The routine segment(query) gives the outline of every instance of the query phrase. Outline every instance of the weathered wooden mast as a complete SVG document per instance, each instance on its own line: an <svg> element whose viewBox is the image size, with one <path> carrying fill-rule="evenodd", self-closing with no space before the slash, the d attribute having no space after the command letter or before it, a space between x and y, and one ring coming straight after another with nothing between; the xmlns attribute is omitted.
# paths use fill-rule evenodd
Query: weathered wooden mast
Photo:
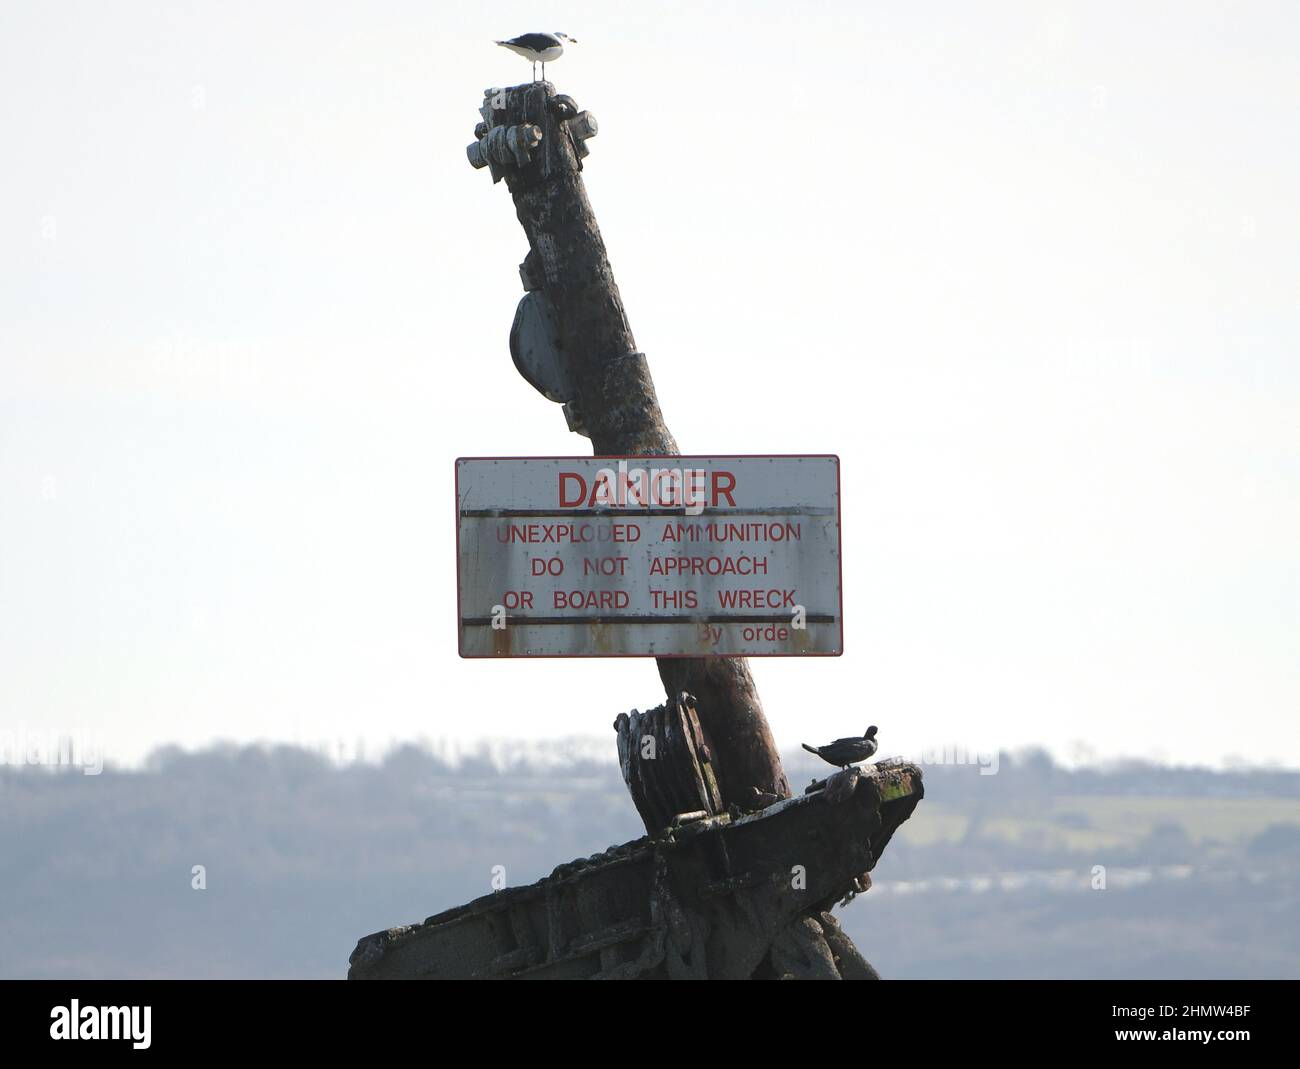
<svg viewBox="0 0 1300 1069"><path fill-rule="evenodd" d="M581 174L586 139L596 134L595 119L546 81L486 92L476 142L467 149L472 165L491 168L494 181L505 178L531 250L521 270L530 310L552 330L559 364L541 382L521 365L521 371L552 400L562 401L569 428L590 438L595 455L677 455L678 447L663 419L646 358L637 348ZM681 691L693 695L724 804L751 809L791 794L747 661L742 658L673 658L658 658L659 674L671 702Z"/></svg>

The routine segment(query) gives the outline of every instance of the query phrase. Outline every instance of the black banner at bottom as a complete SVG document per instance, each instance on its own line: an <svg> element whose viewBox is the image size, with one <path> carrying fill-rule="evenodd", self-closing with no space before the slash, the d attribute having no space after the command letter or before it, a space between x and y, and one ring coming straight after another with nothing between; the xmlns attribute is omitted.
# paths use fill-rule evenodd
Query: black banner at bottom
<svg viewBox="0 0 1300 1069"><path fill-rule="evenodd" d="M743 997L723 984L631 993L618 984L525 986L517 984L307 981L9 981L0 983L0 1010L8 1052L44 1054L63 1048L105 1053L108 1047L139 1057L175 1054L316 1053L335 1055L447 1040L460 1047L468 1035L493 1049L533 1050L601 1038L663 1037L676 1027L694 1034L705 1021L728 1032L728 1041L769 1042L774 1028L794 1042L860 1050L901 1043L927 1055L976 1051L1078 1053L1159 1046L1180 1057L1190 1049L1268 1051L1294 1033L1295 982L1209 981L926 981L874 983L839 992L800 985L749 990ZM759 1022L751 1013L760 1006L768 1013Z"/></svg>

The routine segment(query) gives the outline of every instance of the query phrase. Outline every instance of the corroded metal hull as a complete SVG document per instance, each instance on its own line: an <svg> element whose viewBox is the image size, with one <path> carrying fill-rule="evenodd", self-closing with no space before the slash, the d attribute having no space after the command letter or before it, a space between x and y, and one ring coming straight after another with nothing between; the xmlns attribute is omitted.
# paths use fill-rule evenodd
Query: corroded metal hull
<svg viewBox="0 0 1300 1069"><path fill-rule="evenodd" d="M504 890L413 924L361 938L350 959L349 979L775 978L780 977L868 978L875 975L828 914L834 903L869 887L870 873L897 827L910 816L923 795L920 769L898 761L840 772L809 788L809 792L752 814L703 818L559 867L548 877L529 886Z"/></svg>

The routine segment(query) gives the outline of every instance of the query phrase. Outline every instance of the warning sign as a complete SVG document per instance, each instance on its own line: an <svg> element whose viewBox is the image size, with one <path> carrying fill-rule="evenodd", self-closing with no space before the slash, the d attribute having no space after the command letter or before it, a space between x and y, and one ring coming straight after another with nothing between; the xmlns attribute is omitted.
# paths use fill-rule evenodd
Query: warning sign
<svg viewBox="0 0 1300 1069"><path fill-rule="evenodd" d="M457 460L459 648L464 657L537 656L651 656L836 655L842 652L838 457L810 456L467 458Z"/></svg>

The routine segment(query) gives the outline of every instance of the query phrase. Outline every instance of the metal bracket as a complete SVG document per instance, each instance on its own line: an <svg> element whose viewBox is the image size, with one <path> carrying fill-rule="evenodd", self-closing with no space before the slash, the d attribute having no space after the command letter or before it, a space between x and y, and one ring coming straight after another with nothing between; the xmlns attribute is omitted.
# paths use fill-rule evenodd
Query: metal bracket
<svg viewBox="0 0 1300 1069"><path fill-rule="evenodd" d="M587 437L591 436L575 401L571 400L563 404L563 411L569 431Z"/></svg>
<svg viewBox="0 0 1300 1069"><path fill-rule="evenodd" d="M475 128L475 142L467 147L468 160L475 169L490 168L494 183L502 180L505 168L526 166L532 160L534 151L543 139L542 126L527 122L512 126L498 125L499 118L504 116L507 89L490 88L485 90L483 103L479 110L482 120ZM580 111L571 96L560 94L551 99L551 109L568 135L578 161L590 154L585 141L597 135L598 125L590 112Z"/></svg>
<svg viewBox="0 0 1300 1069"><path fill-rule="evenodd" d="M521 167L531 162L533 150L542 142L542 129L534 124L492 127L478 140L467 147L467 154L470 164L476 169L493 166L493 178L497 180L496 167Z"/></svg>

